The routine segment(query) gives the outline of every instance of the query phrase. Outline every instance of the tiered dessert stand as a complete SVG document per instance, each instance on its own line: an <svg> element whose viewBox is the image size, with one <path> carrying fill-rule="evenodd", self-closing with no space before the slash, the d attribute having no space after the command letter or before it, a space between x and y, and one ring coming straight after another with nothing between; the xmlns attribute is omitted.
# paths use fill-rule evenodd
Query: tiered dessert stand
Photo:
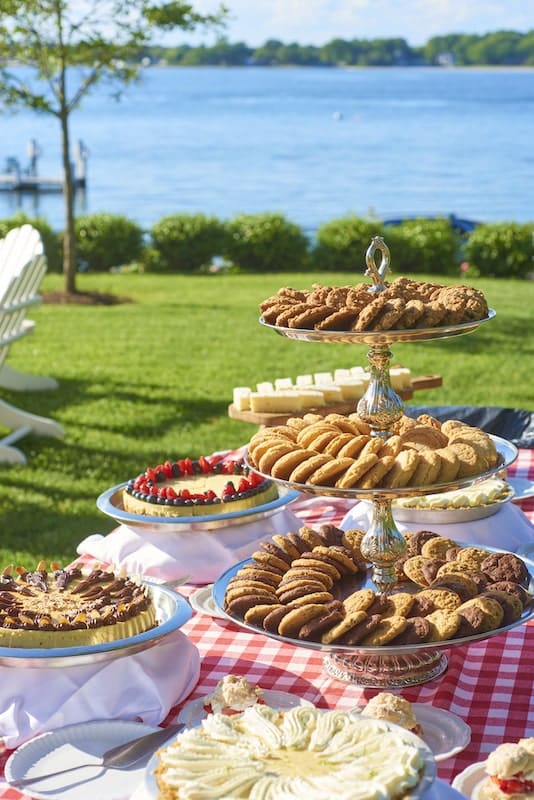
<svg viewBox="0 0 534 800"><path fill-rule="evenodd" d="M367 390L357 405L357 414L371 426L372 435L387 440L394 424L403 415L403 402L391 386L389 372L392 354L389 347L392 343L425 341L469 334L496 315L490 308L488 315L480 320L434 328L403 330L337 332L283 328L266 324L260 317L260 323L285 337L309 342L363 344L370 347L367 355L371 379ZM370 527L361 544L362 555L372 564L366 585L376 587L380 594L388 593L396 583L394 564L405 552L405 540L396 527L392 512L392 500L402 496L415 496L458 489L483 480L510 465L517 458L517 450L511 443L493 436L499 457L495 467L477 476L429 486L400 489L345 489L297 484L276 479L278 483L305 493L372 501L372 515ZM385 646L370 648L328 645L298 640L286 639L293 644L328 651L325 660L325 670L336 678L366 686L381 687L409 686L426 682L441 674L447 668L446 649L500 633L505 629L501 628L490 633L439 643L391 647ZM374 237L366 253L367 274L374 279L368 291L375 295L386 289L385 276L390 270L390 252L381 237ZM221 577L214 589L215 602L224 611L224 588L241 564ZM378 251L382 255L378 267L375 260ZM525 622L525 616L511 626Z"/></svg>

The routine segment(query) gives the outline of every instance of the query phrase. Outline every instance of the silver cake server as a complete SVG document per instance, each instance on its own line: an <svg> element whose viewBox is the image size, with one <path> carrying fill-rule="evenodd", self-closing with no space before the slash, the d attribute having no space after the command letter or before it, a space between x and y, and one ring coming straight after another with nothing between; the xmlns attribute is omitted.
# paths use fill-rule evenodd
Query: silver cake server
<svg viewBox="0 0 534 800"><path fill-rule="evenodd" d="M147 755L153 753L161 744L184 728L185 724L175 724L146 734L113 747L104 752L99 762L79 764L56 771L10 781L10 785L16 788L24 788L45 779L76 771L82 768L95 767L102 769L126 769L134 765Z"/></svg>

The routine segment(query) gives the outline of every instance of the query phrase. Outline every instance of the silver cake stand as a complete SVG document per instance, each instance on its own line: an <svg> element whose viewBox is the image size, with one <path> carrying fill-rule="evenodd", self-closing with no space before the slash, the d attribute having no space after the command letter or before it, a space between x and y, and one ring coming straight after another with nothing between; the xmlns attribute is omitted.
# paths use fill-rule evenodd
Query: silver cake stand
<svg viewBox="0 0 534 800"><path fill-rule="evenodd" d="M495 317L495 312L491 309L484 319L434 328L402 330L338 332L285 328L267 324L260 317L260 323L287 338L326 343L364 344L370 346L367 356L369 364L370 381L367 390L359 401L355 410L361 419L371 427L371 435L387 440L395 423L403 416L404 402L391 386L390 369L392 354L388 346L396 342L426 341L457 336L473 332L482 324ZM411 487L407 490L391 489L379 489L363 492L356 490L343 491L333 488L286 484L302 492L335 496L352 497L356 500L364 498L372 500L373 508L370 528L361 544L362 555L373 565L373 580L380 593L387 593L396 582L394 563L405 552L405 540L393 521L392 501L402 494L411 496L448 491L470 485L502 470L517 458L516 447L500 439L499 464L491 470L461 481L422 487ZM374 237L366 253L367 275L372 276L373 283L369 285L370 296L376 296L386 289L385 276L390 270L390 251L381 237ZM381 255L380 265L376 266L375 257L378 251Z"/></svg>
<svg viewBox="0 0 534 800"><path fill-rule="evenodd" d="M369 424L372 435L387 440L390 436L394 425L404 414L404 402L391 386L390 369L392 354L389 348L392 343L427 341L454 337L474 332L479 326L495 317L495 311L490 309L486 317L478 320L432 328L374 331L322 331L280 327L267 323L260 317L260 323L286 338L309 342L354 344L367 345L370 379L368 387L355 409L362 420ZM370 500L372 504L371 524L361 543L361 553L371 565L371 580L381 595L390 592L397 583L394 564L405 552L406 544L393 519L392 501L401 496L417 496L462 488L483 480L509 466L517 457L517 450L511 443L493 436L499 456L497 465L489 471L454 482L402 489L342 490L331 487L323 487L273 480L304 493ZM447 663L441 648L427 647L415 652L397 652L400 648L380 648L378 653L331 655L326 660L327 671L337 677L364 685L383 686L409 685L429 680L445 670ZM386 289L385 277L390 270L390 253L382 237L374 237L366 253L366 273L373 281L369 286L370 299ZM378 267L375 260L378 252L382 256ZM373 683L368 683L370 673L374 674Z"/></svg>
<svg viewBox="0 0 534 800"><path fill-rule="evenodd" d="M256 634L260 633L275 640L296 646L324 652L323 665L327 673L338 680L370 688L402 688L424 683L441 675L447 668L447 650L467 645L499 635L525 623L534 618L534 605L527 606L519 619L510 624L491 631L446 641L406 645L386 645L369 647L328 644L285 637L260 629L230 615L225 610L225 595L228 584L241 568L253 562L253 559L245 559L222 574L215 583L212 592L215 605L227 620ZM354 583L347 591L373 587L370 569L365 577L354 575ZM534 561L523 558L531 576L528 591L534 594ZM489 552L506 552L496 548L484 547Z"/></svg>

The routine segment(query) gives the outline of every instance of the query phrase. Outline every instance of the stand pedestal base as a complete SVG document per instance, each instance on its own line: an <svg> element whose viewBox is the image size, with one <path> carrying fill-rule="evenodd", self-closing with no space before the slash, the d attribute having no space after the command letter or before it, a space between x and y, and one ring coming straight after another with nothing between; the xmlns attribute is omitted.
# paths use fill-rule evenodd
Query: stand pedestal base
<svg viewBox="0 0 534 800"><path fill-rule="evenodd" d="M347 654L329 655L324 658L323 665L326 671L330 676L342 681L372 688L399 688L421 684L429 681L441 675L447 668L447 658L441 651L433 650L422 650L414 653L404 655L398 654L370 655L360 654L352 656Z"/></svg>

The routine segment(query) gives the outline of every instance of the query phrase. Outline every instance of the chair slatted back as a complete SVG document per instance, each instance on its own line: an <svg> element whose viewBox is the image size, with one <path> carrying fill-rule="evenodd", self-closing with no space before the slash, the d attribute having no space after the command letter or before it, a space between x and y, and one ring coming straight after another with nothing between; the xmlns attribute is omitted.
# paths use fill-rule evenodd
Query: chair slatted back
<svg viewBox="0 0 534 800"><path fill-rule="evenodd" d="M29 224L10 230L0 244L0 365L5 360L10 344L33 328L26 319L27 309L41 301L39 287L48 267L41 237L38 231Z"/></svg>
<svg viewBox="0 0 534 800"><path fill-rule="evenodd" d="M28 260L37 255L44 254L44 246L39 232L30 224L25 224L16 228L11 229L0 242L0 305L5 289L11 280Z"/></svg>

